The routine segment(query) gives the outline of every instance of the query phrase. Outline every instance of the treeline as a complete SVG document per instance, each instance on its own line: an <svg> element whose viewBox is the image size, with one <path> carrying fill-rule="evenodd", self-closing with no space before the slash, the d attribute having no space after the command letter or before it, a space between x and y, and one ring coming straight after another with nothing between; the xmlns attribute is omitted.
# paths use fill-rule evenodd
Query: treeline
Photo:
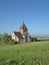
<svg viewBox="0 0 49 65"><path fill-rule="evenodd" d="M34 42L41 41L39 42L44 41L49 41L49 37L42 38L32 37L32 42Z"/></svg>
<svg viewBox="0 0 49 65"><path fill-rule="evenodd" d="M9 35L6 33L2 34L0 34L0 45L4 44L2 45L7 44L15 44L14 40L12 40L11 35Z"/></svg>

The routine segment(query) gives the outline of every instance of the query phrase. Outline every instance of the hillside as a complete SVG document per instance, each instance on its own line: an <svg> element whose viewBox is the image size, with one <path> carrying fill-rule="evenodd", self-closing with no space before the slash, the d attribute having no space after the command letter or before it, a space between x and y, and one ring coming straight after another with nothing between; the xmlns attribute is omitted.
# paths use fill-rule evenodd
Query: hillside
<svg viewBox="0 0 49 65"><path fill-rule="evenodd" d="M44 41L46 42L35 42L22 44L12 45L4 45L2 46L1 44L0 49L0 65L49 65L49 41Z"/></svg>

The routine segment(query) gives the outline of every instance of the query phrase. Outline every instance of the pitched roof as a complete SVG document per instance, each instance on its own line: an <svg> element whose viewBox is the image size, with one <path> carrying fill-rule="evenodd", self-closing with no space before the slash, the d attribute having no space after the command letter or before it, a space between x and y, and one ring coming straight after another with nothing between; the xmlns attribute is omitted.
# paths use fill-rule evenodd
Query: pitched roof
<svg viewBox="0 0 49 65"><path fill-rule="evenodd" d="M23 37L20 32L14 32L15 35L19 38L23 38Z"/></svg>
<svg viewBox="0 0 49 65"><path fill-rule="evenodd" d="M24 25L24 21L20 27L20 29L23 29L23 31L28 31L28 30L25 24Z"/></svg>

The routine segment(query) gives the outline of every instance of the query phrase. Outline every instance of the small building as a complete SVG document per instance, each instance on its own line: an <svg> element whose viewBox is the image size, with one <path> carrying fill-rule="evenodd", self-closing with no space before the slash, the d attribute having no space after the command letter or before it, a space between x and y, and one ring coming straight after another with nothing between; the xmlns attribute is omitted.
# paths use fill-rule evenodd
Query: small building
<svg viewBox="0 0 49 65"><path fill-rule="evenodd" d="M25 22L23 22L19 29L19 31L14 31L12 34L12 39L15 41L20 43L25 42L31 42L31 37L28 32L28 30L25 24L23 23Z"/></svg>

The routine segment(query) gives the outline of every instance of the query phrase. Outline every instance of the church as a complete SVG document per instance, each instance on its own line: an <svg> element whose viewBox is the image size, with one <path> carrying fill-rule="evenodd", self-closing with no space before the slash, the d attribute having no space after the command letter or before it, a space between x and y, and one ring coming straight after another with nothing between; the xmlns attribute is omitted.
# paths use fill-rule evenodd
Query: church
<svg viewBox="0 0 49 65"><path fill-rule="evenodd" d="M17 42L20 43L27 42L31 42L31 37L29 33L28 34L28 30L25 24L23 23L25 22L23 22L18 31L14 31L12 34L12 39Z"/></svg>

